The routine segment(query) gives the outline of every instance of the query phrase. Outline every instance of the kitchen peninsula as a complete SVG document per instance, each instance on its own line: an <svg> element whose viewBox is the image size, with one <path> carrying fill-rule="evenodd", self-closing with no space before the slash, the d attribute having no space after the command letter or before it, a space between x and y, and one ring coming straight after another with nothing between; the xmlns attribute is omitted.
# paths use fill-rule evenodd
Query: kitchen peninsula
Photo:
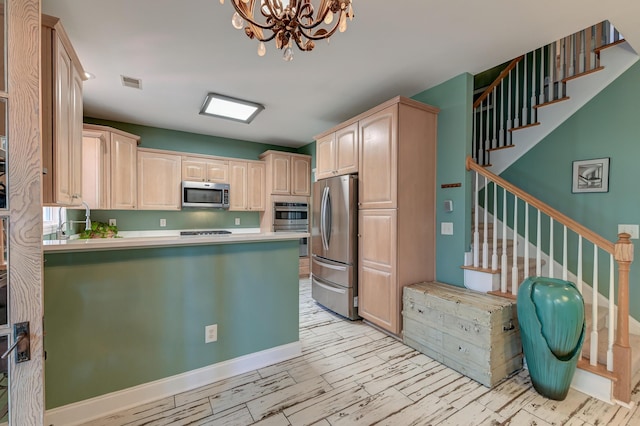
<svg viewBox="0 0 640 426"><path fill-rule="evenodd" d="M298 240L307 233L244 233L225 235L187 236L172 235L46 242L43 246L45 261L45 298L46 402L49 410L71 404L93 410L98 400L102 410L141 398L158 397L211 382L289 358L299 354L298 269ZM217 341L205 344L205 326L217 325Z"/></svg>

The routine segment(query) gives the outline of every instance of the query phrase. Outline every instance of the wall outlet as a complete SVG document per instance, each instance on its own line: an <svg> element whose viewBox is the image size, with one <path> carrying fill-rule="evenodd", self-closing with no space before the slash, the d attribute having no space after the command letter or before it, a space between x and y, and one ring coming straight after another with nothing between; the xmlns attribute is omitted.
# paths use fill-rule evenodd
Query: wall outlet
<svg viewBox="0 0 640 426"><path fill-rule="evenodd" d="M116 219L110 219L108 220L109 226L117 226L116 223Z"/></svg>
<svg viewBox="0 0 640 426"><path fill-rule="evenodd" d="M631 239L639 239L639 230L640 226L637 224L619 224L618 227L618 234L621 233L627 233L631 235Z"/></svg>
<svg viewBox="0 0 640 426"><path fill-rule="evenodd" d="M453 223L451 222L442 222L441 225L441 234L444 235L453 235Z"/></svg>
<svg viewBox="0 0 640 426"><path fill-rule="evenodd" d="M235 225L240 225L241 222L239 217L236 217L235 220Z"/></svg>
<svg viewBox="0 0 640 426"><path fill-rule="evenodd" d="M166 219L160 219L160 227L166 227Z"/></svg>
<svg viewBox="0 0 640 426"><path fill-rule="evenodd" d="M205 343L209 343L217 341L217 324L213 324L215 325L209 325L205 327Z"/></svg>

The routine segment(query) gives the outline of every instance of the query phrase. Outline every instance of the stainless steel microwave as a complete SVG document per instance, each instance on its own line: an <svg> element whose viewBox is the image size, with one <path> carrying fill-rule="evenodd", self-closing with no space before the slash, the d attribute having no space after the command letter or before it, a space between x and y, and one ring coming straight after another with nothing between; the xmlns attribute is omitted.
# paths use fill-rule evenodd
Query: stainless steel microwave
<svg viewBox="0 0 640 426"><path fill-rule="evenodd" d="M229 209L229 195L230 185L223 183L200 182L190 181L182 181L182 207L220 208L225 209Z"/></svg>

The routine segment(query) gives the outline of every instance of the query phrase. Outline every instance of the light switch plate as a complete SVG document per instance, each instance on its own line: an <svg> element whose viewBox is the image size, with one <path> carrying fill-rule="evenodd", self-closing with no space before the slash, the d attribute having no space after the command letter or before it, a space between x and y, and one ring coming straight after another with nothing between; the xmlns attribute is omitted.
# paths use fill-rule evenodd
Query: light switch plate
<svg viewBox="0 0 640 426"><path fill-rule="evenodd" d="M451 222L442 222L441 225L441 234L444 235L453 235L453 223Z"/></svg>
<svg viewBox="0 0 640 426"><path fill-rule="evenodd" d="M160 219L160 227L166 227L166 219Z"/></svg>
<svg viewBox="0 0 640 426"><path fill-rule="evenodd" d="M217 324L212 324L214 325L209 325L205 327L205 343L209 343L217 341Z"/></svg>
<svg viewBox="0 0 640 426"><path fill-rule="evenodd" d="M631 239L639 239L639 234L640 234L639 230L640 226L637 224L619 224L618 227L618 234L623 233L627 233L631 235Z"/></svg>

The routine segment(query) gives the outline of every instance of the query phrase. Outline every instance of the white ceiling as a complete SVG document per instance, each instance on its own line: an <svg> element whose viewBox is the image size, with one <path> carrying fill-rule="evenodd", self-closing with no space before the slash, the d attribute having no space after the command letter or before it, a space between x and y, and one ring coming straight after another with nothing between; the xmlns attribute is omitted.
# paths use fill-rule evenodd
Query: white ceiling
<svg viewBox="0 0 640 426"><path fill-rule="evenodd" d="M216 0L42 0L42 12L60 18L85 68L97 77L84 83L84 107L86 116L196 133L295 147L310 143L315 135L396 95L411 96L465 72L475 74L600 21L610 19L637 51L640 44L640 0L395 0L353 0L355 16L346 32L334 34L330 44L318 42L313 52L301 52L294 48L294 61L285 63L273 42L267 44L267 56L257 57L257 42L231 26L232 7L227 0L223 6ZM198 115L199 109L208 91L262 103L266 109L249 125ZM142 90L122 87L119 75L142 79Z"/></svg>

